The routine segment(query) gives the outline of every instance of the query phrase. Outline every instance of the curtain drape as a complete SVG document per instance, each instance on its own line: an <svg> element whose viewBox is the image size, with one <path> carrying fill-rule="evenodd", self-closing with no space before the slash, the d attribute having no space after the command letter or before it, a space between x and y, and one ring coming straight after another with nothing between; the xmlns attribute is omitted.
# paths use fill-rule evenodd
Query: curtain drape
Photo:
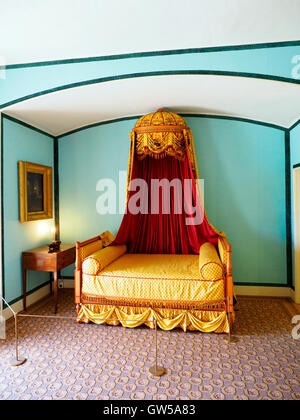
<svg viewBox="0 0 300 420"><path fill-rule="evenodd" d="M162 254L198 254L201 245L207 241L216 245L219 235L209 224L197 194L196 186L188 154L188 152L182 161L169 155L159 159L148 156L141 160L134 155L131 180L141 179L146 182L136 189L129 192L126 211L115 240L113 244L126 244L129 253ZM163 180L173 181L173 186L164 188L157 189L151 181L157 182ZM139 207L149 211L145 214L141 213L133 214L131 206L134 202ZM194 219L197 215L201 222ZM135 198L138 192L139 200ZM163 213L170 210L168 214Z"/></svg>

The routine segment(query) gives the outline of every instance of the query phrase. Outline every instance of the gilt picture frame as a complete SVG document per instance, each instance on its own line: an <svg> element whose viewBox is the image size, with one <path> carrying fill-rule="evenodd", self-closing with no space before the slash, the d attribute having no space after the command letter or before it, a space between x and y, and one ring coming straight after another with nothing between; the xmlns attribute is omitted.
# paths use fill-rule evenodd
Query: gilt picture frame
<svg viewBox="0 0 300 420"><path fill-rule="evenodd" d="M19 183L19 220L21 223L38 220L49 219L53 218L53 202L52 179L52 167L37 164L23 161L18 161Z"/></svg>

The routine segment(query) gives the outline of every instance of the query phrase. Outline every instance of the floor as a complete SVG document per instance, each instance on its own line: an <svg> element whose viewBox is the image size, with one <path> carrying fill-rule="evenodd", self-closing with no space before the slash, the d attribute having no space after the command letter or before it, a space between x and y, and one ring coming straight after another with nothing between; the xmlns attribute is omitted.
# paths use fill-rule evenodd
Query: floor
<svg viewBox="0 0 300 420"><path fill-rule="evenodd" d="M291 317L300 311L286 299L239 297L234 328L234 340L229 345L227 336L177 330L169 331L158 331L159 362L167 369L167 374L159 378L149 375L149 368L154 362L154 331L144 327L129 329L121 327L76 324L73 320L24 318L19 323L20 355L27 357L27 362L19 367L8 366L8 361L14 354L14 330L12 322L8 322L7 341L0 341L0 399L162 399L215 399L289 399L300 400L300 340L293 339ZM72 290L64 289L60 295L59 316L75 316ZM28 313L53 315L53 300L49 297L28 309Z"/></svg>

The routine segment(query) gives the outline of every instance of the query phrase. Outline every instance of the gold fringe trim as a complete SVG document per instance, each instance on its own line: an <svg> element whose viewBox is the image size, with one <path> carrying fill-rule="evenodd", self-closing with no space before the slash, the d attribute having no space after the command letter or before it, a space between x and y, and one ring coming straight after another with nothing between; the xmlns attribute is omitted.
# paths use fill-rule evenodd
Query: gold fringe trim
<svg viewBox="0 0 300 420"><path fill-rule="evenodd" d="M121 297L123 298L105 296L93 295L82 294L81 300L83 303L90 304L111 305L115 306L122 305L120 306L143 307L147 307L165 309L199 310L206 311L222 311L226 310L226 303L224 300L208 301L177 301L158 299L154 299L150 300L139 298Z"/></svg>

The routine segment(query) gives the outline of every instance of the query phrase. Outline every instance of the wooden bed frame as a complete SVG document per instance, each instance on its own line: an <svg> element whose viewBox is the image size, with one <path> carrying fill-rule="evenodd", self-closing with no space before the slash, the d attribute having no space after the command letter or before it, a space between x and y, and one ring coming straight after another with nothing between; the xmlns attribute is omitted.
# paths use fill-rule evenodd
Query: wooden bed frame
<svg viewBox="0 0 300 420"><path fill-rule="evenodd" d="M233 295L234 297L233 284L232 272L231 251L231 246L225 237L219 237L219 246L221 246L223 253L223 257L219 255L224 267L225 277L225 299L223 309L225 306L230 326L230 333L232 329L234 306ZM82 272L81 249L84 247L102 239L100 234L90 239L83 242L76 242L76 268L74 273L75 283L75 302L78 314L80 308L80 304L95 304L99 305L99 302L85 301L82 296L81 289L82 291ZM200 302L198 310L212 310L206 303L201 306Z"/></svg>

